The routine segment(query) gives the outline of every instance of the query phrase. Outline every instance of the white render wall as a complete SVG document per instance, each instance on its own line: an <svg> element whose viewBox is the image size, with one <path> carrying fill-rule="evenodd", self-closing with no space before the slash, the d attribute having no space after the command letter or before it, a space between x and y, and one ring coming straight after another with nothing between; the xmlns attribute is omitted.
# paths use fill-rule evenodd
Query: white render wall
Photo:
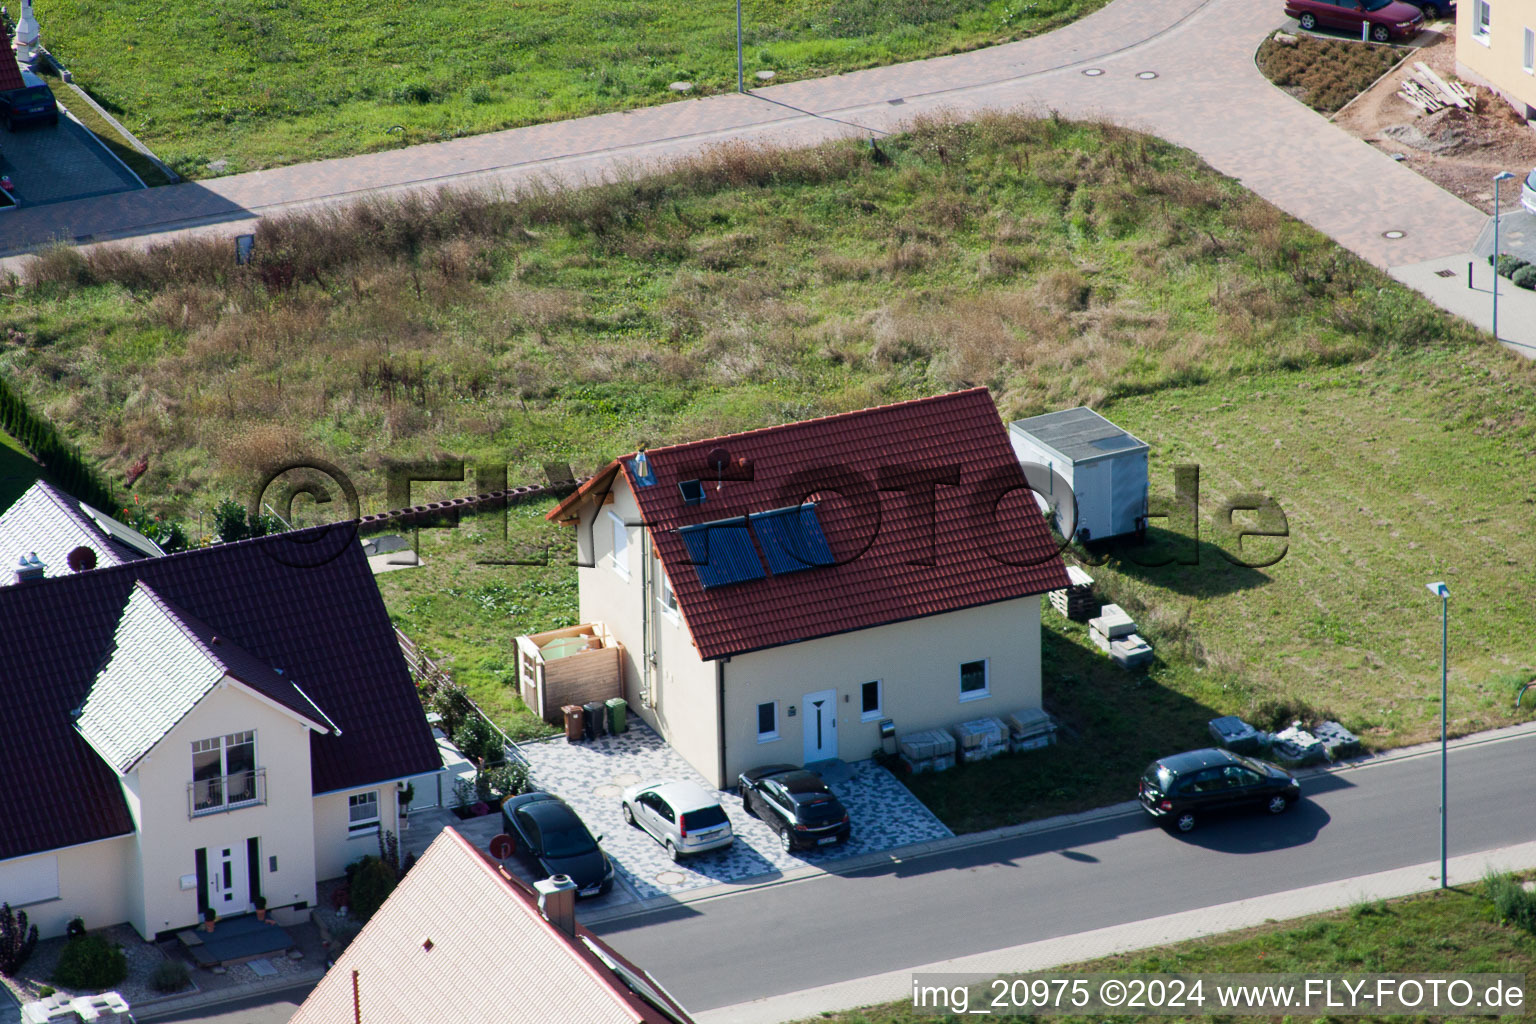
<svg viewBox="0 0 1536 1024"><path fill-rule="evenodd" d="M215 849L232 845L244 850L249 837L259 838L262 890L271 906L315 900L315 839L313 828L309 730L290 714L260 700L233 685L221 684L202 699L138 765L134 789L138 796L138 839L143 906L128 918L142 936L193 926L198 922L197 889L180 889L179 878L196 872L195 850L207 847L211 861ZM190 818L187 788L193 772L192 745L195 741L250 730L256 731L256 764L266 769L266 803ZM278 857L278 872L268 871L268 857Z"/></svg>
<svg viewBox="0 0 1536 1024"><path fill-rule="evenodd" d="M40 938L46 939L63 935L70 920L79 915L90 930L130 920L131 914L130 894L137 887L133 868L136 863L135 836L127 835L110 839L0 862L0 902L15 902L14 894L6 891L6 878L24 875L33 876L47 873L56 865L59 893L58 898L18 906L28 914L29 924L38 925Z"/></svg>
<svg viewBox="0 0 1536 1024"><path fill-rule="evenodd" d="M379 840L377 832L371 831L354 835L349 832L349 795L378 790L381 828L398 833L397 783L387 783L320 795L313 798L312 829L312 847L315 879L326 880L344 875L346 865L368 854L379 855ZM312 903L316 897L313 892L307 897Z"/></svg>

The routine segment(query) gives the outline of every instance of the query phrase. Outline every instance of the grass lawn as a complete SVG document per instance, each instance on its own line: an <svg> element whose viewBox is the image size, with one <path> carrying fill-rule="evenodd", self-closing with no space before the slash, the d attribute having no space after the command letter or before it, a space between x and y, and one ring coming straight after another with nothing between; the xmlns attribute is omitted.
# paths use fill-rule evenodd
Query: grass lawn
<svg viewBox="0 0 1536 1024"><path fill-rule="evenodd" d="M1481 884L1397 900L1360 904L1343 911L1061 967L1060 974L1109 973L1124 975L1244 973L1252 974L1469 973L1536 974L1536 939L1527 931L1502 921ZM821 1015L813 1019L830 1024L952 1024L975 1018L915 1011L907 1000L855 1010ZM1069 1024L1167 1021L1170 1017L1123 1015L1087 1017L1064 1015L1042 1018ZM1327 1018L1359 1021L1402 1020L1409 1018L1360 1016ZM1213 1014L1206 1019L1239 1021L1267 1019ZM1490 1020L1486 1017L1437 1017L1432 1020ZM1528 980L1526 1006L1533 990Z"/></svg>
<svg viewBox="0 0 1536 1024"><path fill-rule="evenodd" d="M1203 466L1199 564L1154 571L1120 561L1089 570L1135 615L1160 656L1145 672L1121 673L1089 646L1083 628L1045 612L1045 700L1067 728L1062 746L987 765L988 792L1016 796L984 803L967 769L912 783L958 832L1125 799L1137 770L1170 747L1202 742L1206 718L1236 712L1267 726L1308 707L1328 711L1381 747L1424 738L1435 715L1435 611L1421 583L1445 577L1452 586L1452 727L1461 732L1514 720L1512 684L1536 668L1523 614L1535 595L1523 569L1536 555L1520 481L1536 446L1534 369L1175 148L1117 128L1009 117L961 125L929 124L872 152L849 142L793 152L722 148L654 178L579 192L534 192L503 202L453 194L262 225L251 265L232 267L227 245L191 240L152 253L52 251L0 303L1 370L115 475L148 454L143 498L184 516L244 490L271 461L299 451L324 456L354 476L368 513L384 508L382 460L455 456L506 467L511 482L540 481L546 460L588 473L618 453L985 383L1007 418L1091 404L1152 444L1154 490L1168 492L1175 461ZM380 578L395 619L458 675L514 736L543 732L512 695L513 636L575 621L575 575L558 558L571 539L530 508L512 513L505 537L495 516L420 534L427 567ZM1290 517L1287 556L1267 569L1229 567L1212 520L1224 495L1267 490ZM551 567L485 566L478 561L554 543ZM416 486L413 501L490 489L470 481Z"/></svg>
<svg viewBox="0 0 1536 1024"><path fill-rule="evenodd" d="M146 185L153 187L171 183L171 179L156 164L137 149L113 126L66 84L60 81L50 68L43 67L42 74L54 80L50 84L57 102L84 125L104 146L133 171Z"/></svg>
<svg viewBox="0 0 1536 1024"><path fill-rule="evenodd" d="M680 79L695 83L695 95L736 89L735 7L727 1L679 0L663 7L634 0L537 0L507 4L486 0L411 4L322 0L267 0L161 3L156 0L62 0L47 11L48 46L92 95L179 173L190 178L385 149L535 123L654 104L677 98L667 87ZM1100 7L1105 0L744 0L745 76L772 69L780 82L965 50L1047 31Z"/></svg>

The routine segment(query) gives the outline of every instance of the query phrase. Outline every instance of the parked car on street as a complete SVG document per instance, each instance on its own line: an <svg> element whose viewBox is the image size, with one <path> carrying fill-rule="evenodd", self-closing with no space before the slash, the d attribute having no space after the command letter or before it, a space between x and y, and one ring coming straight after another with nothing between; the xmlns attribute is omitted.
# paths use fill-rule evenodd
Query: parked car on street
<svg viewBox="0 0 1536 1024"><path fill-rule="evenodd" d="M845 808L817 773L790 765L774 764L749 770L738 777L738 789L746 812L760 818L778 833L782 847L787 853L798 848L810 849L846 841L851 834L850 818Z"/></svg>
<svg viewBox="0 0 1536 1024"><path fill-rule="evenodd" d="M1529 212L1536 216L1536 169L1534 168L1524 181L1522 191L1522 205Z"/></svg>
<svg viewBox="0 0 1536 1024"><path fill-rule="evenodd" d="M729 818L716 797L696 783L663 780L644 783L626 788L621 797L623 815L627 823L641 827L665 847L670 858L676 862L686 855L722 848L733 844L734 834Z"/></svg>
<svg viewBox="0 0 1536 1024"><path fill-rule="evenodd" d="M1150 764L1141 777L1138 796L1144 810L1156 821L1174 831L1189 832L1208 816L1244 808L1262 807L1272 814L1282 813L1299 799L1300 787L1294 776L1279 766L1224 750L1210 748L1165 757Z"/></svg>
<svg viewBox="0 0 1536 1024"><path fill-rule="evenodd" d="M1370 24L1370 37L1377 42L1386 42L1394 38L1413 39L1423 27L1426 14L1418 7L1400 0L1285 0L1285 14L1297 19L1301 28L1310 31L1320 27L1343 30L1358 35L1363 21Z"/></svg>
<svg viewBox="0 0 1536 1024"><path fill-rule="evenodd" d="M0 92L0 119L7 129L34 124L57 125L59 117L57 103L49 86L33 72L22 70L23 88Z"/></svg>
<svg viewBox="0 0 1536 1024"><path fill-rule="evenodd" d="M611 890L614 872L611 861L598 845L602 837L594 838L576 813L560 797L544 792L532 792L510 798L503 804L502 813L507 833L515 839L518 855L535 863L545 877L563 873L576 883L579 896L596 896Z"/></svg>

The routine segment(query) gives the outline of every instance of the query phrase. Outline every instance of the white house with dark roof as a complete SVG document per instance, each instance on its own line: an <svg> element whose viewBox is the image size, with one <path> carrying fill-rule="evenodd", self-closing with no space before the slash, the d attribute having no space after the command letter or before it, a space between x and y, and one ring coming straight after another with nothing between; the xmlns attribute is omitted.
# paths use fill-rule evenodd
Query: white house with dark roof
<svg viewBox="0 0 1536 1024"><path fill-rule="evenodd" d="M985 388L944 395L627 455L612 462L549 513L549 520L577 528L580 621L603 624L622 646L623 688L632 708L707 778L724 788L744 769L767 763L864 759L880 746L882 722L901 734L1040 707L1040 594L1067 586L1064 564L1035 504L996 407Z"/></svg>

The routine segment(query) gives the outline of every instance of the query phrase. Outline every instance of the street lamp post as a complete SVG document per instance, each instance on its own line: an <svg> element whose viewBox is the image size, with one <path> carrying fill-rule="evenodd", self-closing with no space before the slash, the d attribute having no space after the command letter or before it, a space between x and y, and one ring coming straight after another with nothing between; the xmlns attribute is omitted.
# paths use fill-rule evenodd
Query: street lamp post
<svg viewBox="0 0 1536 1024"><path fill-rule="evenodd" d="M1442 756L1441 761L1440 827L1440 888L1448 888L1447 871L1447 638L1449 589L1443 581L1425 584L1428 590L1442 599L1442 700L1441 733Z"/></svg>
<svg viewBox="0 0 1536 1024"><path fill-rule="evenodd" d="M737 51L738 93L745 93L744 84L743 50L742 33L742 9L741 0L736 0L736 29Z"/></svg>
<svg viewBox="0 0 1536 1024"><path fill-rule="evenodd" d="M1492 331L1494 340L1498 342L1498 290L1499 222L1500 218L1499 195L1499 186L1501 182L1514 178L1513 173L1506 171L1500 171L1493 179L1495 188L1494 197L1495 201L1494 226L1493 270Z"/></svg>

